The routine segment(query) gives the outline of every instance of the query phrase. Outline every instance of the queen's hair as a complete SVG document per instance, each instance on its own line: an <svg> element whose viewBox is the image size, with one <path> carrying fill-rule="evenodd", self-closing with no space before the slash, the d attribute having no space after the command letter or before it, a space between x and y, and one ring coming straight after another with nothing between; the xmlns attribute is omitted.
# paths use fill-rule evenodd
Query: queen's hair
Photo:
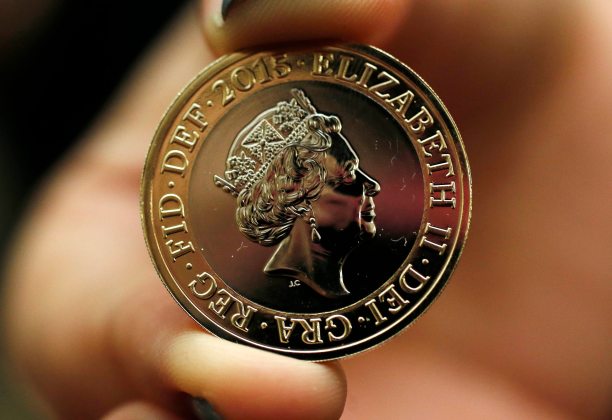
<svg viewBox="0 0 612 420"><path fill-rule="evenodd" d="M341 125L337 117L320 114L308 115L308 132L295 143L282 149L274 159L260 180L251 187L243 189L239 194L237 200L236 220L240 231L253 241L265 246L272 246L278 243L288 235L296 219L312 211L310 202L317 200L326 182L325 160L332 143L331 133L340 133Z"/></svg>

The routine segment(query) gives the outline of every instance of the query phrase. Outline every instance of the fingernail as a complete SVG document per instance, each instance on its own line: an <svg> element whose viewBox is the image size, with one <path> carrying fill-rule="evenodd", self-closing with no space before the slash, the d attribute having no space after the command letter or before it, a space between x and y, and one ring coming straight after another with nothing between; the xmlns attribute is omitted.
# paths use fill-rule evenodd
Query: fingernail
<svg viewBox="0 0 612 420"><path fill-rule="evenodd" d="M231 8L237 4L245 0L223 0L221 8L222 8L221 13L223 20L227 19L228 14Z"/></svg>
<svg viewBox="0 0 612 420"><path fill-rule="evenodd" d="M222 416L216 412L209 402L204 399L198 397L194 397L191 401L192 405L192 409L194 414L198 420L223 420Z"/></svg>

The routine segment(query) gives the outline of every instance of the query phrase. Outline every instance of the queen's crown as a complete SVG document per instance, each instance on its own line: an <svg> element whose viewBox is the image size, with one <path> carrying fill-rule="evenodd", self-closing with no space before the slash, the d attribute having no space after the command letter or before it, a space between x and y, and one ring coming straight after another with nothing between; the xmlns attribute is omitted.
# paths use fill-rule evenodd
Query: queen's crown
<svg viewBox="0 0 612 420"><path fill-rule="evenodd" d="M279 153L286 147L296 145L312 131L318 128L336 132L340 132L340 121L335 117L331 117L333 122L329 127L322 127L321 120L329 121L330 117L318 112L304 92L299 89L292 89L291 93L293 97L289 102L283 101L260 114L238 134L230 150L226 165L225 178L215 175L214 183L225 191L235 196L245 189L249 189L262 178L270 165Z"/></svg>

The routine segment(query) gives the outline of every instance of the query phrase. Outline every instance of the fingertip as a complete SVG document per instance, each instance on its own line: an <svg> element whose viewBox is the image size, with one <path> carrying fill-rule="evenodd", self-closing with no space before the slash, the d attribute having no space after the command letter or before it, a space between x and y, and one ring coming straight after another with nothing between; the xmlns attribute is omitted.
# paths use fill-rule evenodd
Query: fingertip
<svg viewBox="0 0 612 420"><path fill-rule="evenodd" d="M121 309L113 311L114 320L107 336L112 342L118 365L127 381L139 390L140 395L164 407L175 409L178 405L176 397L187 394L195 398L204 398L224 419L241 418L325 419L338 418L342 412L346 396L346 381L339 363L315 363L303 361L227 341L213 336L194 326L192 321L169 299L161 300L158 293L142 292L128 300L130 305L120 305ZM149 308L143 316L143 307Z"/></svg>
<svg viewBox="0 0 612 420"><path fill-rule="evenodd" d="M131 401L115 408L102 417L103 420L131 420L136 419L159 420L180 420L180 417L148 402L140 401Z"/></svg>
<svg viewBox="0 0 612 420"><path fill-rule="evenodd" d="M220 54L251 47L298 42L315 42L325 40L358 42L378 44L396 30L410 5L411 1L391 0L339 0L335 1L315 0L304 2L280 2L269 0L248 0L233 2L224 20L221 13L222 5L220 0L205 2L203 18L203 28L206 39L213 50Z"/></svg>
<svg viewBox="0 0 612 420"><path fill-rule="evenodd" d="M339 363L317 363L307 362L236 344L199 332L186 332L173 339L163 356L163 368L173 386L196 397L204 398L225 418L268 418L307 419L318 418L325 419L338 418L342 412L346 396L346 380Z"/></svg>

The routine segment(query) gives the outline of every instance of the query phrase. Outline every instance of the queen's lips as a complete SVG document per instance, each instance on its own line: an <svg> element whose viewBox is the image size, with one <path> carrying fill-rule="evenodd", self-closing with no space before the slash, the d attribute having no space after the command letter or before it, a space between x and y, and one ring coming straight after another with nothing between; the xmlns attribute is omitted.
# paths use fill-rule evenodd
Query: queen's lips
<svg viewBox="0 0 612 420"><path fill-rule="evenodd" d="M375 205L372 199L368 198L369 199L366 199L361 211L360 214L361 219L367 222L373 222L376 216L375 209Z"/></svg>
<svg viewBox="0 0 612 420"><path fill-rule="evenodd" d="M376 212L375 214L373 207L372 209L366 211L362 211L360 214L361 219L366 221L367 222L373 222L376 216Z"/></svg>

